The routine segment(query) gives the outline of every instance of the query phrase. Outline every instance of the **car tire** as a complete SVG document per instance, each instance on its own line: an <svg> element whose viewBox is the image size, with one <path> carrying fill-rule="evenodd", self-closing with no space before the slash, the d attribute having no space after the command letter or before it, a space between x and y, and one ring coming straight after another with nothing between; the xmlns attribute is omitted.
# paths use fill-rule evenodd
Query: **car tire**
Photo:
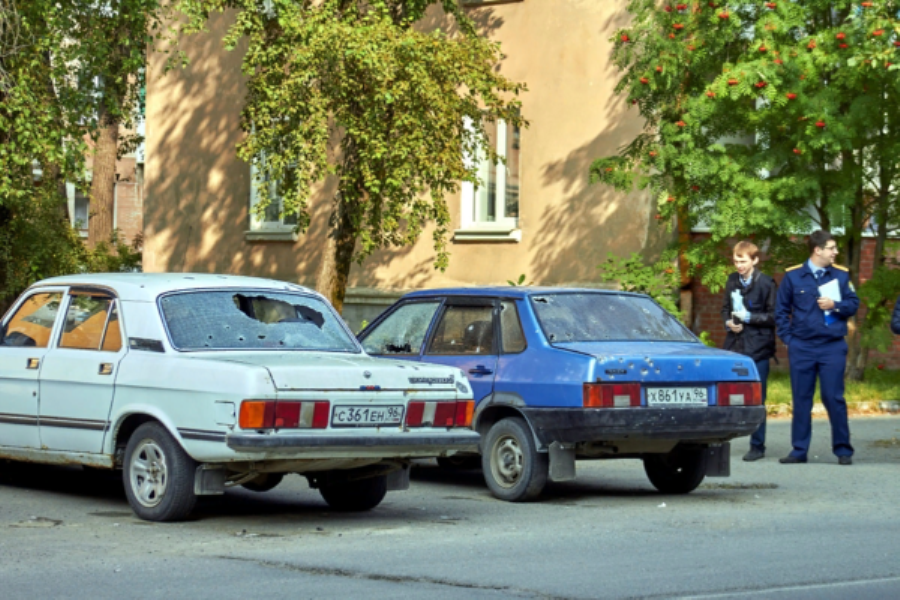
<svg viewBox="0 0 900 600"><path fill-rule="evenodd" d="M439 467L452 470L472 470L480 468L482 463L480 455L458 454L450 457L438 457L437 462Z"/></svg>
<svg viewBox="0 0 900 600"><path fill-rule="evenodd" d="M504 418L492 426L488 432L483 444L482 467L486 483L494 496L502 500L516 502L534 499L541 493L547 481L549 460L547 454L537 452L536 445L530 428L523 418Z"/></svg>
<svg viewBox="0 0 900 600"><path fill-rule="evenodd" d="M667 454L655 454L645 456L643 460L645 471L652 485L660 492L666 494L686 494L697 488L705 478L707 467L707 453L705 447L694 447L690 448L677 448Z"/></svg>
<svg viewBox="0 0 900 600"><path fill-rule="evenodd" d="M259 493L270 491L280 484L284 477L284 473L262 473L256 478L241 484L245 489Z"/></svg>
<svg viewBox="0 0 900 600"><path fill-rule="evenodd" d="M133 510L139 518L150 521L162 522L183 520L192 512L197 500L194 490L194 480L197 463L187 455L180 445L160 423L148 422L137 428L130 438L126 447L123 471L123 478L126 495Z"/></svg>
<svg viewBox="0 0 900 600"><path fill-rule="evenodd" d="M371 510L380 504L387 492L387 475L379 476L327 485L320 488L320 493L331 509L342 512L361 512Z"/></svg>

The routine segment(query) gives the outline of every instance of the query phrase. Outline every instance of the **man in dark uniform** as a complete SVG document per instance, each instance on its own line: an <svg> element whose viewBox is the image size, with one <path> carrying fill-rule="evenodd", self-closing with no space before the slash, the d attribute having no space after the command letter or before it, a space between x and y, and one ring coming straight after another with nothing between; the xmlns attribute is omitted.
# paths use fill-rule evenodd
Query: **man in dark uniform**
<svg viewBox="0 0 900 600"><path fill-rule="evenodd" d="M900 335L900 299L899 297L893 310L891 322L891 329L894 334Z"/></svg>
<svg viewBox="0 0 900 600"><path fill-rule="evenodd" d="M841 465L852 465L853 446L851 446L846 404L844 397L844 377L848 347L844 338L847 334L847 320L857 312L859 300L853 288L847 268L833 264L838 252L836 244L830 233L819 230L809 236L810 259L804 263L788 269L777 293L776 312L777 332L782 341L788 346L793 403L792 438L793 451L779 461L784 464L805 463L811 438L811 413L817 375L819 380L822 399L830 420L832 432L832 449Z"/></svg>
<svg viewBox="0 0 900 600"><path fill-rule="evenodd" d="M776 285L771 277L758 271L759 249L755 244L742 240L733 248L733 263L736 269L727 279L722 309L722 318L728 331L723 348L749 356L755 363L762 387L762 401L765 405L770 360L775 354L775 319ZM759 427L751 436L749 450L743 457L743 461L755 461L765 457L766 420Z"/></svg>

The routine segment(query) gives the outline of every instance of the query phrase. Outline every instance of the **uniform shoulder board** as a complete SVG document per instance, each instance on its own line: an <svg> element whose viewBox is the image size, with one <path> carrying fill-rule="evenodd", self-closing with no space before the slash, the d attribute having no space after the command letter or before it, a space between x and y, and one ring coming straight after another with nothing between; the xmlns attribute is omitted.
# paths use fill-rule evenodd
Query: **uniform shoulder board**
<svg viewBox="0 0 900 600"><path fill-rule="evenodd" d="M788 272L802 267L803 266L802 262L801 264L789 267L785 269L785 272Z"/></svg>
<svg viewBox="0 0 900 600"><path fill-rule="evenodd" d="M835 264L832 265L832 266L837 269L847 272L849 272L849 268L841 265Z"/></svg>

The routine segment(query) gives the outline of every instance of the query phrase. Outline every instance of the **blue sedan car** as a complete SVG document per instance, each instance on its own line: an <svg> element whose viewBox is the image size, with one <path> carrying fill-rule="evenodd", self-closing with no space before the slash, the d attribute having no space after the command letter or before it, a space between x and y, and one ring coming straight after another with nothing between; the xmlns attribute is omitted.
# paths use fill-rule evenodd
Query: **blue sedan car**
<svg viewBox="0 0 900 600"><path fill-rule="evenodd" d="M513 502L538 497L548 480L559 481L574 479L576 459L641 458L649 481L662 493L689 493L707 476L729 476L729 440L752 433L764 418L759 378L753 361L740 355L707 347L682 324L646 295L589 289L500 287L429 290L407 294L359 334L364 348L371 355L455 366L467 377L477 403L474 424L481 435L480 460L488 487L496 497ZM440 406L426 406L421 421L433 421Z"/></svg>

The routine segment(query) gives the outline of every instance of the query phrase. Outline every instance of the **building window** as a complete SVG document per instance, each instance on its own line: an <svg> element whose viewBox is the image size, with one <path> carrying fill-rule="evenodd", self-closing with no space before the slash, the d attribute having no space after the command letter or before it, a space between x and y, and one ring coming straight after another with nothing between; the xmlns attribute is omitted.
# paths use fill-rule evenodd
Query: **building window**
<svg viewBox="0 0 900 600"><path fill-rule="evenodd" d="M67 182L66 187L69 213L72 227L79 233L80 237L84 238L88 238L89 216L89 197L83 190L78 188L74 183Z"/></svg>
<svg viewBox="0 0 900 600"><path fill-rule="evenodd" d="M473 8L481 6L495 5L521 2L524 0L461 0L461 6L466 7Z"/></svg>
<svg viewBox="0 0 900 600"><path fill-rule="evenodd" d="M469 159L476 163L479 183L477 187L467 182L462 183L461 198L461 229L455 232L454 241L520 241L520 233L518 229L519 206L521 129L502 120L484 125L488 143L494 149L501 160L492 163L482 151Z"/></svg>
<svg viewBox="0 0 900 600"><path fill-rule="evenodd" d="M295 230L297 222L297 214L283 215L283 182L266 175L263 182L258 179L258 171L256 164L252 164L251 170L250 219L250 228L244 236L249 240L297 241ZM261 199L259 185L267 185L270 202L261 213L257 210L257 206Z"/></svg>
<svg viewBox="0 0 900 600"><path fill-rule="evenodd" d="M89 200L87 196L79 191L74 194L73 209L71 214L73 227L77 230L82 237L87 237L88 233L89 205Z"/></svg>

